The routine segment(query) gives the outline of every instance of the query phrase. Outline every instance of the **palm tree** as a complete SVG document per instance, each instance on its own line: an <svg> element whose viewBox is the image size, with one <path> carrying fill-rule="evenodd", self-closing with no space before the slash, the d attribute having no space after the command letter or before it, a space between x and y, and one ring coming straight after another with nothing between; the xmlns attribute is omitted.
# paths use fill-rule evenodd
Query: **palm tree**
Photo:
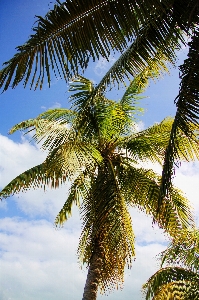
<svg viewBox="0 0 199 300"><path fill-rule="evenodd" d="M146 295L146 300L152 299L155 300L177 299L184 300L195 300L199 299L199 262L198 258L199 254L199 232L196 228L195 230L187 231L183 232L178 238L177 240L173 241L167 249L162 254L162 265L166 262L168 266L162 268L149 278L147 282L143 287L145 291Z"/></svg>
<svg viewBox="0 0 199 300"><path fill-rule="evenodd" d="M24 45L17 47L17 52L14 57L5 63L5 68L0 71L0 86L6 91L10 85L13 89L19 82L23 81L25 87L30 79L30 86L35 88L43 86L44 78L50 84L52 70L66 80L79 74L88 67L90 60L96 61L101 56L108 60L111 51L120 53L120 57L104 76L95 91L104 89L111 84L124 82L126 78L134 77L155 60L157 65L165 68L165 62L175 63L176 52L185 44L189 49L188 58L180 68L181 78L180 91L175 100L177 108L176 116L171 131L171 136L168 142L162 176L161 189L158 208L162 204L163 198L168 196L172 181L174 166L178 161L178 154L179 150L177 140L178 130L183 131L189 139L195 134L191 124L198 122L199 98L198 82L199 74L199 59L198 55L199 41L198 19L199 11L198 0L153 0L147 1L139 0L135 1L127 0L97 0L93 1L87 0L74 0L61 2L57 0L54 9L48 11L45 17L37 17L37 24L33 29L33 33ZM187 45L184 39L186 35L192 39Z"/></svg>
<svg viewBox="0 0 199 300"><path fill-rule="evenodd" d="M132 259L135 255L134 244L134 234L128 209L135 206L151 215L161 228L174 237L179 237L181 230L193 228L194 224L188 201L177 188L170 188L169 198L164 199L157 218L158 200L161 178L150 169L143 168L140 163L149 161L162 163L164 156L165 147L168 142L173 119L169 118L143 131L136 131L135 120L138 109L136 105L137 94L141 92L152 74L146 70L133 80L120 101L116 102L107 99L103 94L98 92L95 97L89 97L96 91L91 81L81 77L73 80L70 85L72 109L59 109L49 110L41 114L37 118L28 120L18 124L11 129L11 134L19 129L36 130L32 140L43 143L42 148L48 151L47 157L43 163L28 170L18 176L7 185L0 193L0 198L5 198L11 195L32 188L50 185L53 189L69 180L71 184L68 198L56 218L55 225L61 225L69 218L73 204L79 206L83 225L78 251L80 261L88 265L88 274L83 296L84 300L96 300L98 288L105 290L123 282L125 266L131 267ZM198 147L197 140L187 138L180 130L177 139L180 151L180 159L194 159L198 154Z"/></svg>

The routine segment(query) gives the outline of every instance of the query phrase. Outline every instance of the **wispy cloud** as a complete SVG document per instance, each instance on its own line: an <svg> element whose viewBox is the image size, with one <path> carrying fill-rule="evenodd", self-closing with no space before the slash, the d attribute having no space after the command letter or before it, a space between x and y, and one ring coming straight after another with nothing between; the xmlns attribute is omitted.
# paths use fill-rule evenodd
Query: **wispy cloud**
<svg viewBox="0 0 199 300"><path fill-rule="evenodd" d="M41 106L41 109L44 110L50 109L61 108L61 103L57 102L56 101L53 105L48 108L45 106Z"/></svg>
<svg viewBox="0 0 199 300"><path fill-rule="evenodd" d="M78 264L74 263L76 260L76 254L79 232L74 231L70 232L67 228L57 231L53 228L52 224L44 220L33 221L29 221L11 218L0 219L1 253L1 270L0 275L2 299L13 299L18 300L25 299L29 300L36 299L44 300L65 299L76 299L80 298L85 278L85 274L78 269Z"/></svg>
<svg viewBox="0 0 199 300"><path fill-rule="evenodd" d="M186 196L189 200L190 201L193 208L197 226L199 226L199 184L198 186L199 180L199 162L183 162L180 167L175 170L176 175L174 179L174 183L182 190L183 190Z"/></svg>
<svg viewBox="0 0 199 300"><path fill-rule="evenodd" d="M57 102L56 102L50 107L48 108L50 109L61 108L61 103Z"/></svg>
<svg viewBox="0 0 199 300"><path fill-rule="evenodd" d="M36 146L30 144L29 141L24 138L21 143L16 143L7 137L0 135L0 146L1 144L0 151L0 186L1 188L14 178L19 174L32 167L42 162L45 158L46 154L38 150Z"/></svg>
<svg viewBox="0 0 199 300"><path fill-rule="evenodd" d="M110 54L108 62L105 58L100 57L99 61L96 64L94 68L94 71L96 75L101 76L113 65L116 60L112 55L111 56Z"/></svg>

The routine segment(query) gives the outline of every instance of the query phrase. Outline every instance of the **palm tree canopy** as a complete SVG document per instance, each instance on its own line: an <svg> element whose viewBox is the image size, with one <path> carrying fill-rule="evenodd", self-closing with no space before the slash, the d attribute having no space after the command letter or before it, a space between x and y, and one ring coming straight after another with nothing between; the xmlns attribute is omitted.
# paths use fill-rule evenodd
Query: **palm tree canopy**
<svg viewBox="0 0 199 300"><path fill-rule="evenodd" d="M191 299L196 300L199 296L199 265L198 261L199 249L199 233L198 229L193 229L189 230L185 230L175 239L173 241L165 251L161 253L162 265L166 262L167 266L161 269L151 276L147 282L143 287L145 291L146 295L146 300L152 299L155 300L163 300L168 299L168 294L172 300L175 296L175 299Z"/></svg>
<svg viewBox="0 0 199 300"><path fill-rule="evenodd" d="M104 76L98 85L98 90L104 90L109 84L124 82L126 78L134 77L148 67L150 69L165 70L167 61L174 63L176 55L176 49L180 49L184 42L184 35L192 36L192 41L186 45L190 51L185 64L180 67L182 80L180 92L176 100L177 110L175 120L172 127L171 136L167 146L161 184L161 192L159 202L159 207L164 197L168 195L172 180L174 169L174 165L178 160L178 145L176 141L177 130L182 130L190 139L193 135L193 128L189 125L198 122L198 72L199 68L198 47L198 23L199 8L197 0L155 0L147 1L139 0L135 1L127 0L118 1L114 0L106 0L84 1L75 0L62 2L57 1L53 9L49 11L44 18L38 16L36 25L33 29L33 33L24 45L17 47L17 53L9 61L5 62L5 66L0 72L0 86L4 91L10 87L15 88L22 80L25 87L30 81L30 87L41 89L45 80L50 84L52 73L67 80L73 76L80 74L87 68L91 60L95 61L101 56L108 59L111 52L119 51L120 55L116 62Z"/></svg>
<svg viewBox="0 0 199 300"><path fill-rule="evenodd" d="M116 283L123 281L125 265L131 266L132 258L135 254L134 247L134 236L128 207L136 206L153 216L154 220L173 237L179 236L182 230L192 228L194 224L189 202L178 189L171 187L169 197L164 198L157 218L157 212L161 178L150 169L143 168L140 164L149 161L162 163L164 158L164 150L168 142L173 121L170 117L160 123L142 131L138 132L135 125L136 110L135 103L136 85L139 92L143 87L143 77L136 77L120 101L116 102L107 99L103 94L98 92L95 97L91 97L95 91L93 84L83 77L79 77L71 83L70 88L73 92L71 98L73 109L53 109L41 114L36 118L19 123L11 129L11 133L19 129L34 130L33 141L42 142L42 148L48 151L47 157L43 163L26 171L18 176L5 187L0 193L0 198L5 198L20 191L49 185L54 189L68 180L72 183L68 197L55 221L56 225L60 225L69 218L73 204L79 206L83 223L83 227L78 250L80 260L84 263L89 263L97 241L101 241L105 253L102 265L103 271L100 275L100 284L103 289ZM177 137L179 148L179 158L183 160L191 160L198 156L198 143L197 138L189 140L183 132L179 131Z"/></svg>

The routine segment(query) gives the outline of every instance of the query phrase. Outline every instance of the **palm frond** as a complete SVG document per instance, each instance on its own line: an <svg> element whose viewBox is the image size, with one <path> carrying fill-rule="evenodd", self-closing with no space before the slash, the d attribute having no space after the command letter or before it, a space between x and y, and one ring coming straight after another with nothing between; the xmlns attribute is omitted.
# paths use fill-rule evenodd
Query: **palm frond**
<svg viewBox="0 0 199 300"><path fill-rule="evenodd" d="M11 132L13 132L19 129L29 129L24 133L26 134L31 132L32 130L34 133L32 137L31 140L37 143L41 143L42 142L41 148L44 150L52 151L60 145L67 141L71 135L72 133L66 125L60 124L57 122L50 121L36 118L37 119L33 119L21 122L13 127Z"/></svg>
<svg viewBox="0 0 199 300"><path fill-rule="evenodd" d="M55 170L56 169L50 170L47 166L45 161L44 163L43 163L32 168L24 172L11 181L0 193L0 199L6 198L21 191L26 191L29 189L34 188L34 189L43 187L44 189L49 186L52 188L57 188L63 183L67 180L67 174L61 173Z"/></svg>
<svg viewBox="0 0 199 300"><path fill-rule="evenodd" d="M86 78L82 76L79 75L71 79L69 90L69 92L70 92L74 93L70 96L70 101L72 102L72 106L74 110L79 112L89 106L91 102L85 104L86 101L91 99L92 94L94 91L94 86L93 82Z"/></svg>
<svg viewBox="0 0 199 300"><path fill-rule="evenodd" d="M191 271L182 268L176 267L168 267L162 269L158 271L142 286L145 291L146 295L146 300L151 300L149 299L158 300L163 300L168 299L168 294L171 299L190 299L197 300L199 295L199 290L198 286L199 282L199 275Z"/></svg>
<svg viewBox="0 0 199 300"><path fill-rule="evenodd" d="M103 94L99 93L96 98L92 96L95 92L95 88L92 82L82 76L78 76L72 79L70 83L70 87L69 91L73 93L70 97L70 101L72 102L72 106L74 110L77 114L74 124L74 128L78 135L84 136L85 140L88 136L88 139L93 141L93 138L96 139L96 135L99 135L99 119L98 114L100 113L102 115L106 107L109 100L105 98ZM100 102L102 102L100 108L99 106ZM98 110L97 108L98 105Z"/></svg>
<svg viewBox="0 0 199 300"><path fill-rule="evenodd" d="M38 116L38 119L43 119L56 122L59 122L59 124L69 125L73 123L73 121L77 114L76 113L76 112L70 109L62 108L57 108L55 109L50 109L44 112Z"/></svg>
<svg viewBox="0 0 199 300"><path fill-rule="evenodd" d="M10 129L9 134L12 134L18 130L24 130L29 129L29 131L34 130L35 125L36 123L35 119L30 119L23 121L15 125Z"/></svg>
<svg viewBox="0 0 199 300"><path fill-rule="evenodd" d="M148 214L150 214L159 225L162 228L173 237L181 236L181 230L193 228L194 222L191 210L189 201L185 198L179 190L173 188L170 192L170 199L165 199L161 207L160 214L157 219L157 211L160 188L160 182L161 178L151 170L148 170L141 168L138 169L132 166L127 165L124 160L123 166L118 167L118 179L121 184L121 189L125 199L129 205L137 207Z"/></svg>
<svg viewBox="0 0 199 300"><path fill-rule="evenodd" d="M71 124L71 123L75 116L75 112L71 110L66 109L62 109L58 108L60 109L52 109L48 110L41 114L36 118L23 121L15 125L10 129L9 133L12 134L18 130L24 130L28 129L32 127L35 129L39 128L40 126L39 122L42 120L46 120L55 122L59 122L59 124L63 124L66 125Z"/></svg>
<svg viewBox="0 0 199 300"><path fill-rule="evenodd" d="M74 130L71 129L74 119L76 115L73 111L66 109L52 109L54 110L49 110L41 114L34 119L30 119L25 121L20 122L11 128L10 133L14 133L18 130L27 130L25 134L32 132L30 131L35 131L35 133L32 137L32 141L39 143L43 141L41 148L45 150L51 151L55 148L71 139L71 135L74 136L75 134Z"/></svg>
<svg viewBox="0 0 199 300"><path fill-rule="evenodd" d="M101 139L101 143L106 140L110 140L111 136L115 138L125 131L131 120L131 116L129 116L129 111L135 109L129 105L120 102L116 103L113 101L109 100L102 94L98 90L96 94L96 89L91 81L81 76L77 76L79 77L73 79L72 83L70 85L70 91L74 92L70 98L72 105L77 112L78 110L78 114L76 119L74 125L79 134L83 135L84 137L88 136L90 140L95 136Z"/></svg>
<svg viewBox="0 0 199 300"><path fill-rule="evenodd" d="M6 198L11 195L17 193L21 191L25 191L30 188L36 188L50 186L53 188L57 188L58 187L67 180L73 180L80 175L85 168L89 170L95 169L96 165L101 163L102 158L99 152L96 148L89 144L77 143L72 142L68 142L61 145L57 148L53 149L48 155L45 161L40 165L34 167L26 171L18 176L14 179L1 191L0 196L2 198Z"/></svg>
<svg viewBox="0 0 199 300"><path fill-rule="evenodd" d="M64 222L68 220L72 213L72 207L75 203L76 206L80 207L80 202L81 198L86 198L88 195L89 188L90 186L90 182L86 177L84 173L82 173L76 178L71 187L69 193L69 195L61 210L60 211L55 220L55 224L56 226L60 225L60 226L64 224Z"/></svg>
<svg viewBox="0 0 199 300"><path fill-rule="evenodd" d="M136 42L133 47L134 49L127 50L125 63L119 63L121 71L115 79L123 82L122 73L134 75L140 72L150 61L154 56L156 52L160 50L165 54L166 60L171 59L175 56L174 49L179 46L178 39L182 37L179 34L179 30L175 27L176 21L173 17L173 2L168 0L164 0L160 2L154 0L146 5L142 0L137 3L128 0L118 1L96 0L91 3L90 1L74 1L59 3L55 5L54 9L48 12L45 18L37 17L37 26L33 28L34 32L26 43L22 46L17 47L17 52L14 57L5 63L6 67L0 71L0 87L4 87L4 91L11 85L13 89L20 81L24 82L25 87L30 79L30 86L38 87L42 88L43 83L46 78L50 86L51 74L51 70L66 80L79 73L79 69L84 70L86 69L90 60L94 60L103 55L107 60L112 50L123 52L129 42L135 38ZM114 81L114 73L109 82Z"/></svg>
<svg viewBox="0 0 199 300"><path fill-rule="evenodd" d="M161 265L166 264L180 265L194 272L197 272L199 268L199 233L198 229L193 229L191 230L186 230L181 233L182 234L177 237L175 237L171 244L168 246L166 250L161 253L162 262Z"/></svg>
<svg viewBox="0 0 199 300"><path fill-rule="evenodd" d="M199 47L199 30L196 26L194 33L192 37L192 41L189 43L190 47L188 57L180 68L181 72L181 86L179 94L176 100L177 110L174 122L172 127L171 134L166 150L165 157L164 165L162 175L162 179L160 201L161 206L161 197L167 196L169 192L169 189L172 184L172 179L174 171L174 165L178 163L180 150L176 138L181 130L186 136L188 142L192 143L192 139L196 140L196 135L198 135L198 131L199 109L199 89L198 85L199 67L199 59L198 55Z"/></svg>
<svg viewBox="0 0 199 300"><path fill-rule="evenodd" d="M75 93L69 98L73 104L74 109L78 111L79 115L77 119L77 123L79 124L78 128L82 128L88 125L88 118L97 120L99 111L100 111L99 119L105 119L105 110L108 117L107 109L111 104L113 107L113 103L104 96L104 78L95 88L91 81L81 76L79 76L71 80L69 92L70 91ZM136 105L136 101L138 98L138 94L143 92L147 86L150 79L154 79L160 76L162 70L167 71L167 68L161 62L162 57L158 54L155 58L150 61L150 66L147 65L141 73L133 79L128 87L119 103L120 103L123 115L125 113L129 120L132 119L132 112L134 116L140 111L143 111ZM110 77L109 72L104 76L108 78ZM99 126L96 126L96 131L99 131ZM111 69L114 69L114 65ZM119 70L121 69L119 66Z"/></svg>
<svg viewBox="0 0 199 300"><path fill-rule="evenodd" d="M127 112L125 111L123 105L122 107L120 103L115 103L110 101L106 106L102 107L101 103L96 107L99 130L101 142L105 145L108 143L113 143L117 141L120 137L128 131L130 123L131 123L131 115L130 117L127 110Z"/></svg>
<svg viewBox="0 0 199 300"><path fill-rule="evenodd" d="M131 156L134 160L143 161L148 159L152 161L162 163L165 156L165 150L168 144L170 137L171 130L174 122L173 118L165 118L161 123L153 125L145 130L133 134L125 139L124 140L124 146L129 152ZM185 135L183 131L179 129L175 137L175 142L178 146L178 159L181 161L192 161L199 158L199 152L198 129L198 125L193 123L189 125L197 135L192 139Z"/></svg>
<svg viewBox="0 0 199 300"><path fill-rule="evenodd" d="M156 75L161 76L159 75L167 70L166 63L170 62L174 64L175 56L169 59L162 50L155 50L152 45L151 34L154 35L153 31L148 28L140 32L137 39L129 46L125 52L123 52L104 76L96 88L96 91L100 90L103 91L107 86L111 86L111 84L117 85L120 89L120 83L126 84L126 80L130 80L134 77L143 72L147 69L156 71ZM180 46L176 43L175 47L169 44L165 47L168 49L176 48ZM147 45L146 48L143 48L144 41L149 40L149 45ZM151 47L151 50L147 49Z"/></svg>
<svg viewBox="0 0 199 300"><path fill-rule="evenodd" d="M161 74L161 70L159 65L162 60L163 59L158 58L158 61L156 57L150 61L150 66L146 66L142 72L141 72L136 76L134 78L130 83L129 87L126 90L120 101L121 104L134 106L134 103L136 103L136 100L140 98L140 94L144 93L149 83L149 79L153 79L154 80L160 76ZM163 70L168 72L168 70L166 67L163 69L164 64L162 67Z"/></svg>
<svg viewBox="0 0 199 300"><path fill-rule="evenodd" d="M58 170L62 173L66 172L70 179L70 180L74 180L78 176L86 169L91 170L95 169L97 165L101 163L103 159L100 153L97 148L93 145L85 142L81 140L80 141L76 141L66 142L53 150L54 151L50 152L47 158L48 166L49 169L54 169Z"/></svg>
<svg viewBox="0 0 199 300"><path fill-rule="evenodd" d="M159 124L157 123L150 127L145 130L139 131L141 132L134 133L125 139L124 140L124 146L129 152L129 153L134 160L145 161L149 159L153 161L161 162L164 157L164 152L170 135L170 131L172 126L173 120L172 118L166 118Z"/></svg>

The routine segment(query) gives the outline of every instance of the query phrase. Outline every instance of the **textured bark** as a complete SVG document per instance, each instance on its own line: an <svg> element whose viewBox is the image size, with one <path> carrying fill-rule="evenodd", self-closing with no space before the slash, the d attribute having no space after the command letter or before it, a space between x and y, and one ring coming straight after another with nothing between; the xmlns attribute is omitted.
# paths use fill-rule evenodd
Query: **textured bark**
<svg viewBox="0 0 199 300"><path fill-rule="evenodd" d="M98 244L100 243L96 243L95 251L94 251L90 261L90 265L88 271L87 277L84 289L84 292L82 300L96 300L97 298L97 294L100 278L102 266L103 254L103 247Z"/></svg>

